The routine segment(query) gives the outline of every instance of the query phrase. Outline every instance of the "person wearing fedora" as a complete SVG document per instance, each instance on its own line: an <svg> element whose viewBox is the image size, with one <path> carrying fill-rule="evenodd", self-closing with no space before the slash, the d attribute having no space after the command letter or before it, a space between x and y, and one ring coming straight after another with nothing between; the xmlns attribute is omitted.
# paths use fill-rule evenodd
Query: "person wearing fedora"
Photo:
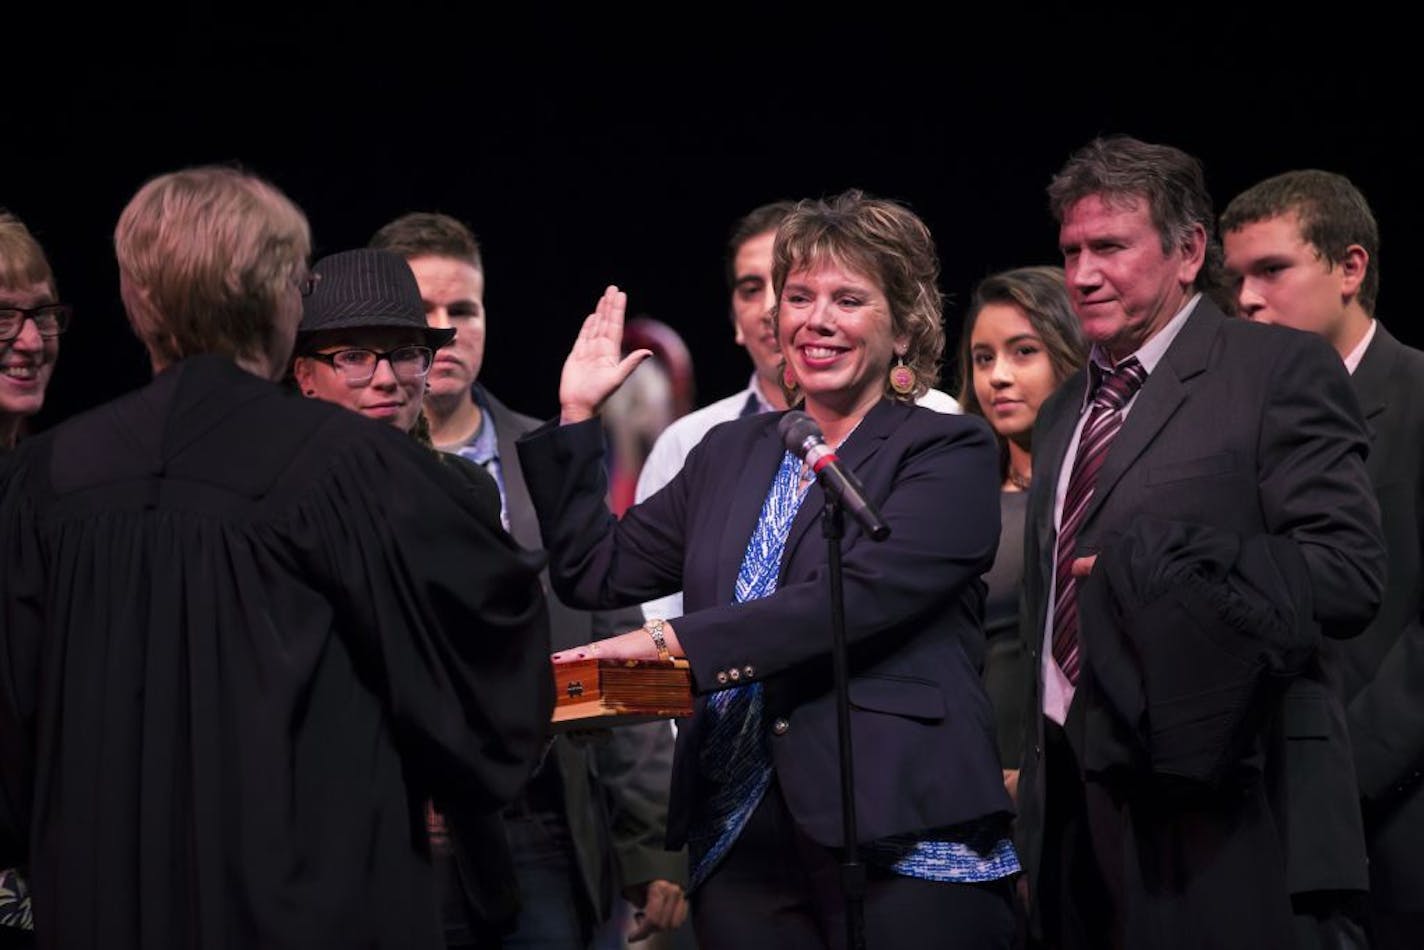
<svg viewBox="0 0 1424 950"><path fill-rule="evenodd" d="M454 340L454 329L428 327L418 287L409 265L398 255L369 248L335 253L316 262L312 270L319 278L304 301L291 374L304 395L335 403L408 433L416 426L435 351Z"/></svg>
<svg viewBox="0 0 1424 950"><path fill-rule="evenodd" d="M439 452L431 444L420 407L434 352L452 341L456 331L426 325L419 289L409 265L398 255L375 249L357 249L333 254L314 263L312 270L317 280L303 304L291 374L302 395L334 403L409 434L431 449L431 455L463 476L485 521L501 531L499 490L493 478L481 467L461 457ZM505 922L517 910L513 859L499 813L470 808L459 797L426 803L426 819L438 888L443 894L458 882L460 897L476 910L469 928L474 946L500 947Z"/></svg>
<svg viewBox="0 0 1424 950"><path fill-rule="evenodd" d="M620 727L605 741L589 743L559 736L523 794L502 815L515 860L518 908L502 946L508 950L623 946L625 934L619 933L620 895L637 907L629 940L677 927L685 916L686 855L664 847L673 743L666 723ZM401 255L412 267L424 304L424 321L434 328L458 330L453 344L439 351L430 373L424 407L435 446L453 457L463 457L491 472L499 484L505 523L513 539L530 548L542 546L538 523L514 442L541 422L511 410L477 381L485 356L484 270L478 243L466 225L446 215L416 212L390 222L375 234L369 246ZM594 612L575 610L548 593L551 639L558 649L638 626L643 620L638 608ZM485 946L468 938L471 927L489 918L468 900L464 865L457 861L443 898L448 946Z"/></svg>
<svg viewBox="0 0 1424 950"><path fill-rule="evenodd" d="M303 315L297 334L291 376L303 395L334 403L412 435L420 442L434 450L421 408L428 374L436 351L452 342L456 331L426 326L418 286L409 265L397 255L378 250L356 249L327 256L313 265L313 288L303 301ZM433 455L466 479L483 514L501 526L499 489L493 478L481 467L461 457L437 452Z"/></svg>

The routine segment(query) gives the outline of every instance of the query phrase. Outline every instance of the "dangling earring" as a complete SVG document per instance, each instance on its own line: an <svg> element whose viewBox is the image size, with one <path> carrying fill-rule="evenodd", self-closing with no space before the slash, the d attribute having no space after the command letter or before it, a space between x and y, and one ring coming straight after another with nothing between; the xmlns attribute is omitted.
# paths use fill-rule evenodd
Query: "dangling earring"
<svg viewBox="0 0 1424 950"><path fill-rule="evenodd" d="M783 386L788 390L794 390L797 386L797 382L789 366L783 367Z"/></svg>
<svg viewBox="0 0 1424 950"><path fill-rule="evenodd" d="M910 395L916 390L917 378L913 369L905 364L903 355L897 355L897 363L889 370L889 384L896 393L902 395Z"/></svg>

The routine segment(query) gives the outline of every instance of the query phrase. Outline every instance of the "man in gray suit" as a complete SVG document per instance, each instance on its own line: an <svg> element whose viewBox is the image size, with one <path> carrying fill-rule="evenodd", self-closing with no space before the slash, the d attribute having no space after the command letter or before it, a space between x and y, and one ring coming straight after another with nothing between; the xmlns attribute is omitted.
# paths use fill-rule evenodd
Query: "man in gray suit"
<svg viewBox="0 0 1424 950"><path fill-rule="evenodd" d="M520 910L504 948L582 947L611 912L618 892L639 907L634 937L677 926L685 915L686 855L664 849L673 737L664 723L618 728L607 741L584 743L560 737L521 798L504 815L516 872ZM434 445L486 467L499 486L505 527L526 548L541 548L539 528L513 443L540 422L512 411L477 382L485 352L484 270L478 244L467 226L446 215L413 212L385 225L370 244L405 256L415 274L431 327L454 327L456 338L438 353L429 375L424 407ZM452 946L468 929L478 934L495 922L477 919L491 902L481 898L496 882L472 882L466 872L475 862L461 860L458 828L451 830L455 854L441 865L454 877L443 898ZM592 613L570 609L548 594L552 643L555 650L636 629L644 619L638 609Z"/></svg>
<svg viewBox="0 0 1424 950"><path fill-rule="evenodd" d="M1233 199L1220 217L1227 271L1239 313L1250 320L1287 326L1322 336L1343 360L1363 409L1372 439L1367 468L1380 506L1388 560L1383 604L1376 620L1361 636L1334 644L1364 811L1369 863L1371 937L1375 948L1417 947L1424 928L1424 669L1424 437L1424 352L1404 346L1374 317L1379 288L1379 229L1362 193L1346 177L1319 169L1286 172L1259 183Z"/></svg>
<svg viewBox="0 0 1424 950"><path fill-rule="evenodd" d="M1097 614L1079 620L1080 592L1091 592L1095 563L1155 524L1210 534L1215 539L1281 538L1290 567L1307 576L1315 620L1326 637L1353 637L1372 619L1379 605L1384 571L1378 514L1365 469L1366 430L1341 362L1314 336L1228 318L1213 301L1214 216L1199 162L1175 148L1118 137L1094 141L1073 156L1048 188L1073 305L1092 348L1089 365L1067 381L1040 411L1034 435L1036 472L1026 521L1024 638L1039 669L1029 702L1038 733L1026 754L1020 788L1020 836L1033 905L1033 924L1051 947L1292 947L1292 902L1304 824L1339 806L1339 785L1321 787L1351 768L1341 710L1319 662L1315 639L1300 673L1252 693L1241 760L1218 785L1181 787L1145 769L1086 775L1079 759L1091 698L1102 694L1092 652ZM1326 845L1334 862L1363 871L1359 821Z"/></svg>

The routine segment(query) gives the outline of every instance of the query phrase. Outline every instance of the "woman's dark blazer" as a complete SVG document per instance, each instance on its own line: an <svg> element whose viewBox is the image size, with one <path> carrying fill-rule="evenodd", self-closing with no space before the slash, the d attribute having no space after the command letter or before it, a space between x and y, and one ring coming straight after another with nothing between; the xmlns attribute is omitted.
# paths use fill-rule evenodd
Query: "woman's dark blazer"
<svg viewBox="0 0 1424 950"><path fill-rule="evenodd" d="M671 621L692 669L700 712L708 692L754 682L764 684L764 720L778 782L795 821L814 840L833 847L842 841L835 705L831 685L828 550L819 528L825 497L815 484L804 499L786 542L777 591L764 598L736 605L734 586L754 526L785 450L776 430L781 414L767 413L718 425L694 448L680 474L662 490L615 520L604 503L603 434L597 422L545 427L520 440L519 452L550 556L553 587L568 603L590 609L642 602L681 589L687 614ZM838 450L892 530L886 542L874 543L850 520L843 544L845 616L851 663L852 729L860 841L947 826L1011 810L998 765L990 706L981 685L983 574L992 562L1000 533L996 442L984 421L882 400ZM669 845L683 844L691 805L701 796L702 716L696 715L679 733L669 825Z"/></svg>

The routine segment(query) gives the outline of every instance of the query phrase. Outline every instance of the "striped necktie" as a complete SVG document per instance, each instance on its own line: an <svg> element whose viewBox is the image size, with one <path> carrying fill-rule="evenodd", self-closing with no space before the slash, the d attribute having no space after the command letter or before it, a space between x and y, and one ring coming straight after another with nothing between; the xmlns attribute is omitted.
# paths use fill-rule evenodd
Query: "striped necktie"
<svg viewBox="0 0 1424 950"><path fill-rule="evenodd" d="M1148 373L1134 356L1110 371L1104 372L1094 392L1087 419L1080 434L1077 451L1064 500L1056 547L1055 577L1056 581L1052 638L1052 653L1055 661L1071 683L1077 684L1080 668L1076 582L1071 572L1077 535L1093 496L1096 480L1111 444L1122 425L1122 409L1145 380Z"/></svg>

